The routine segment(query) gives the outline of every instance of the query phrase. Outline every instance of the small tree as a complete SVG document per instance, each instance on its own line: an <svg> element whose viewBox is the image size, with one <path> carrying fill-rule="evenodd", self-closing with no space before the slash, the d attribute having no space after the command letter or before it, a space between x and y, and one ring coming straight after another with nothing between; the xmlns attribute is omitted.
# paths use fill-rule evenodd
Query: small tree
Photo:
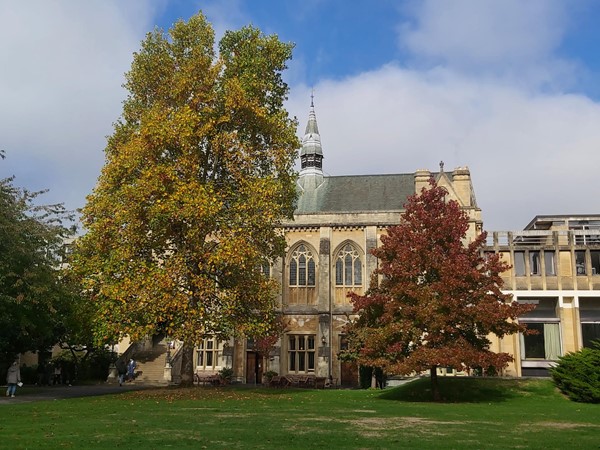
<svg viewBox="0 0 600 450"><path fill-rule="evenodd" d="M592 348L584 348L577 352L567 354L559 358L559 362L550 372L554 382L559 389L573 401L589 403L600 403L600 341L594 341Z"/></svg>
<svg viewBox="0 0 600 450"><path fill-rule="evenodd" d="M525 329L515 321L519 315L533 308L528 305L519 305L511 300L511 295L501 293L502 280L499 274L510 268L495 255L481 255L486 236L483 232L472 243L464 244L469 224L468 217L456 201L446 201L447 191L432 179L429 189L423 189L420 194L409 197L400 225L388 228L387 236L382 236L382 246L372 252L379 260L379 267L372 278L370 288L364 296L351 294L357 319L349 328L351 350L361 364L381 368L387 373L406 374L430 371L434 401L440 399L437 381L437 367L453 367L459 369L482 368L503 368L513 358L508 353L491 353L488 335L492 333L500 337Z"/></svg>

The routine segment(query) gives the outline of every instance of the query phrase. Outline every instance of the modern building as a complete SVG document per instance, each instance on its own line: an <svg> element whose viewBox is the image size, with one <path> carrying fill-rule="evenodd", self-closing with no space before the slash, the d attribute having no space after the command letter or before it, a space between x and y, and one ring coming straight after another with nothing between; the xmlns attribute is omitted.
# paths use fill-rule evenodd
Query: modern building
<svg viewBox="0 0 600 450"><path fill-rule="evenodd" d="M536 216L523 231L489 233L486 251L498 253L513 267L502 275L505 292L512 293L516 301L538 305L534 310L523 316L519 320L538 333L506 337L503 341L495 338L492 350L510 352L516 360L506 370L505 374L519 376L543 376L548 374L547 370L561 355L591 346L591 342L600 338L600 215L572 215L568 216Z"/></svg>

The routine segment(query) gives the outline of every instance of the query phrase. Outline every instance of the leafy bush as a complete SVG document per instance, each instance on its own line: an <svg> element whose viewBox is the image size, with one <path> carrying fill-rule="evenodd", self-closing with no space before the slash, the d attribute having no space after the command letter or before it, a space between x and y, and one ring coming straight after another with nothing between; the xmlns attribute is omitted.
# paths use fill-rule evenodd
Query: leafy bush
<svg viewBox="0 0 600 450"><path fill-rule="evenodd" d="M21 381L24 383L28 385L32 385L36 383L37 381L37 374L36 372L37 366L29 366L23 365L20 367Z"/></svg>
<svg viewBox="0 0 600 450"><path fill-rule="evenodd" d="M577 352L567 354L559 359L558 365L552 369L550 372L554 382L561 392L574 401L589 403L600 403L600 342L596 341L593 348L584 348Z"/></svg>
<svg viewBox="0 0 600 450"><path fill-rule="evenodd" d="M360 366L359 367L359 381L361 389L366 389L370 388L372 383L373 367L362 365Z"/></svg>
<svg viewBox="0 0 600 450"><path fill-rule="evenodd" d="M279 374L275 371L271 370L264 372L264 378L269 382L270 382L272 378L278 375Z"/></svg>
<svg viewBox="0 0 600 450"><path fill-rule="evenodd" d="M53 358L52 363L60 365L62 369L62 375L65 382L71 383L75 381L103 381L107 379L110 364L114 359L114 354L108 350L100 349L92 352L87 355L80 353L76 360L70 352L65 351Z"/></svg>
<svg viewBox="0 0 600 450"><path fill-rule="evenodd" d="M227 367L223 367L219 372L219 374L222 380L223 380L227 383L231 382L234 373L232 368Z"/></svg>

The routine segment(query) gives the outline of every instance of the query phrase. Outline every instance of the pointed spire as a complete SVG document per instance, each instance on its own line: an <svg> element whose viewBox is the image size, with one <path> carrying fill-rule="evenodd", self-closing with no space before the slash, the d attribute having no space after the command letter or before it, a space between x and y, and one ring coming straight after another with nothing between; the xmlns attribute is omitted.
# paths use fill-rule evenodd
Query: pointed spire
<svg viewBox="0 0 600 450"><path fill-rule="evenodd" d="M300 175L307 173L317 173L322 174L322 163L323 155L320 136L317 124L316 116L314 108L314 89L311 93L311 99L309 117L304 136L302 140L302 147L300 152L301 164L301 170Z"/></svg>

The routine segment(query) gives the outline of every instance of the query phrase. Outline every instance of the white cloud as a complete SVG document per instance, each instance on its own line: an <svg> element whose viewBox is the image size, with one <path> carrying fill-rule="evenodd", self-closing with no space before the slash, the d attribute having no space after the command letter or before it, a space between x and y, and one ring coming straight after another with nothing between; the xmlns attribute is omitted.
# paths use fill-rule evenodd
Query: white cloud
<svg viewBox="0 0 600 450"><path fill-rule="evenodd" d="M416 71L393 66L387 67L339 82L325 81L317 85L316 109L325 157L324 170L333 175L383 173L411 173L420 168L438 171L440 159L444 161L446 170L465 165L470 168L479 205L483 210L485 229L522 229L535 214L561 214L598 212L599 202L595 199L596 169L600 164L600 105L582 96L555 94L535 94L517 87L473 80L449 70ZM304 129L308 110L309 88L299 86L290 100L290 110L300 118L300 130Z"/></svg>
<svg viewBox="0 0 600 450"><path fill-rule="evenodd" d="M476 0L425 0L410 3L412 20L399 25L400 42L411 53L409 65L390 64L379 69L340 81L322 80L317 86L316 110L323 144L325 171L333 175L381 173L411 173L420 167L436 171L443 159L446 170L465 165L470 168L479 205L483 211L484 227L489 230L521 229L537 214L573 214L598 213L600 204L596 197L596 169L600 164L600 105L584 96L565 93L580 68L555 56L571 18L565 2L550 0ZM290 101L290 109L300 118L301 130L306 122L309 89L299 85Z"/></svg>
<svg viewBox="0 0 600 450"><path fill-rule="evenodd" d="M561 41L568 26L567 3L556 0L476 0L425 0L412 4L408 11L413 20L400 24L399 29L399 44L409 50L418 61L428 61L435 64L439 63L449 67L488 72L523 71L554 60L553 52Z"/></svg>
<svg viewBox="0 0 600 450"><path fill-rule="evenodd" d="M22 2L6 0L0 2L0 79L0 147L7 151L7 159L0 163L1 175L17 175L16 184L36 190L52 186L52 190L46 197L47 201L64 201L70 208L81 207L84 195L91 191L103 162L104 137L112 132L111 124L119 117L125 92L119 87L123 82L123 75L129 68L132 57L146 31L151 29L150 22L155 7L159 7L160 3L145 1L120 2L116 0L76 2L42 0Z"/></svg>
<svg viewBox="0 0 600 450"><path fill-rule="evenodd" d="M217 44L227 30L236 30L250 23L250 18L244 12L240 0L202 0L199 5L215 31L215 40Z"/></svg>
<svg viewBox="0 0 600 450"><path fill-rule="evenodd" d="M320 80L316 86L316 108L325 154L324 169L331 174L410 173L419 168L438 169L439 160L444 160L446 169L469 165L486 229L519 229L536 214L598 213L600 204L596 197L596 169L600 164L600 105L582 95L566 95L565 84L575 69L568 61L560 61L553 55L569 21L559 17L564 4L553 1L425 1L413 5L414 22L401 33L414 58L409 67L392 63L376 70L341 80ZM145 32L151 29L157 9L165 8L166 2L101 0L74 2L62 0L14 1L0 0L0 148L7 150L7 159L0 161L0 177L17 174L17 184L32 189L52 188L47 201L65 201L70 208L79 207L94 185L104 159L105 136L112 133L111 123L119 117L125 92L119 87ZM300 134L306 124L311 88L301 83L309 68L300 60L293 63L291 72L285 75L293 84L288 107L300 119ZM217 31L249 23L236 0L226 4L227 15L217 2L201 2Z"/></svg>

